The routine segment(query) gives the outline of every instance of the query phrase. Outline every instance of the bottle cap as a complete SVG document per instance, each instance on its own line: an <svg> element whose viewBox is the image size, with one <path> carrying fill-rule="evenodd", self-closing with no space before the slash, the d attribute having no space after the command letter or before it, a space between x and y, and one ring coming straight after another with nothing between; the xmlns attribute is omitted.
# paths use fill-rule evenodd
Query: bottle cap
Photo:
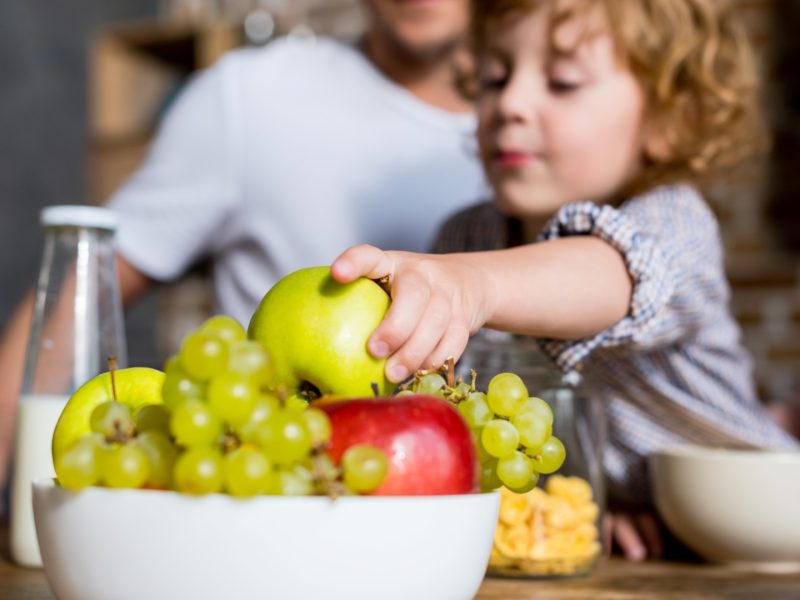
<svg viewBox="0 0 800 600"><path fill-rule="evenodd" d="M43 226L65 226L98 228L113 231L118 227L118 215L109 208L84 205L57 205L43 208L40 219Z"/></svg>

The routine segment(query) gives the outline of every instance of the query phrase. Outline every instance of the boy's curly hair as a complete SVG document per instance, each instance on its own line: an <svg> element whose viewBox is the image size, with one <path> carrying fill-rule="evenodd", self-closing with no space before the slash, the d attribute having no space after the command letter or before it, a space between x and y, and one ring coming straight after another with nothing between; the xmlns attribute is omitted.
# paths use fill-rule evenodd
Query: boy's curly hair
<svg viewBox="0 0 800 600"><path fill-rule="evenodd" d="M757 100L757 79L754 55L747 36L729 0L472 0L472 42L477 58L484 52L492 27L507 18L544 7L551 8L551 41L555 44L554 32L559 25L598 7L605 11L607 28L614 40L618 57L636 76L645 95L648 126L656 128L666 144L666 152L646 156L647 164L642 177L627 190L636 192L661 184L682 181L701 182L722 168L733 166L752 153L767 148L765 131Z"/></svg>

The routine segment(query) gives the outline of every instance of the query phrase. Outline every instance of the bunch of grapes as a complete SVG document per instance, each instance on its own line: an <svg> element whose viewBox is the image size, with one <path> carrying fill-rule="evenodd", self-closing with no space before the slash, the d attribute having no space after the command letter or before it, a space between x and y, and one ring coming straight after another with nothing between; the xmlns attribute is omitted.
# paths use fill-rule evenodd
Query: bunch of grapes
<svg viewBox="0 0 800 600"><path fill-rule="evenodd" d="M243 326L228 316L215 316L187 335L178 354L166 361L162 404L144 405L133 414L127 406L113 399L96 406L90 417L91 432L55 460L60 484L72 490L98 484L110 487L172 489L190 494L227 493L235 496L339 494L368 493L380 485L389 466L384 452L372 446L357 445L348 449L337 466L326 452L331 434L331 424L325 412L309 406L301 394L272 389L268 385L272 371L270 355L258 342L247 339Z"/></svg>
<svg viewBox="0 0 800 600"><path fill-rule="evenodd" d="M471 384L459 380L450 384L439 371L418 373L409 389L400 393L414 393L440 396L454 404L474 434L481 465L481 490L486 491L495 489L503 485L513 492L523 493L535 488L541 474L551 474L560 468L566 458L564 444L552 434L553 412L546 401L530 395L522 379L515 374L506 372L493 376L485 392L476 390L474 370ZM452 364L449 364L450 378L452 383Z"/></svg>

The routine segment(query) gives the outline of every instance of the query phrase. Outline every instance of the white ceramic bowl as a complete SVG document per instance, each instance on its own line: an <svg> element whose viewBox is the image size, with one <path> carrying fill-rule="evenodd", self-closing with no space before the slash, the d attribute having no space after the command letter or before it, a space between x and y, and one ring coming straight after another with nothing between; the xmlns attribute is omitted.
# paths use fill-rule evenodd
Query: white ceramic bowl
<svg viewBox="0 0 800 600"><path fill-rule="evenodd" d="M495 493L452 496L382 497L261 497L244 501L221 495L192 497L172 492L91 488L75 493L56 486L50 479L33 482L34 513L46 577L59 600L294 599L465 600L474 596L482 581L490 553L500 497Z"/></svg>
<svg viewBox="0 0 800 600"><path fill-rule="evenodd" d="M780 571L800 569L800 452L776 452L753 450L727 450L687 446L656 452L650 459L652 489L657 509L670 530L689 547L712 562L741 563L751 567Z"/></svg>

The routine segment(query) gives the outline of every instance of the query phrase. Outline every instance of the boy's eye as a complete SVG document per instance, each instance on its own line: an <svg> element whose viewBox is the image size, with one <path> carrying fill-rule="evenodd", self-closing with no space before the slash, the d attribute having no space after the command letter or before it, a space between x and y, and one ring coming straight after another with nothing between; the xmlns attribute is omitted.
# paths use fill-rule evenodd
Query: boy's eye
<svg viewBox="0 0 800 600"><path fill-rule="evenodd" d="M580 83L574 81L555 79L551 79L548 83L549 90L556 94L566 94L575 91L581 87Z"/></svg>
<svg viewBox="0 0 800 600"><path fill-rule="evenodd" d="M507 79L505 76L495 75L482 75L480 79L480 85L482 89L487 90L493 90L501 89L506 85Z"/></svg>

